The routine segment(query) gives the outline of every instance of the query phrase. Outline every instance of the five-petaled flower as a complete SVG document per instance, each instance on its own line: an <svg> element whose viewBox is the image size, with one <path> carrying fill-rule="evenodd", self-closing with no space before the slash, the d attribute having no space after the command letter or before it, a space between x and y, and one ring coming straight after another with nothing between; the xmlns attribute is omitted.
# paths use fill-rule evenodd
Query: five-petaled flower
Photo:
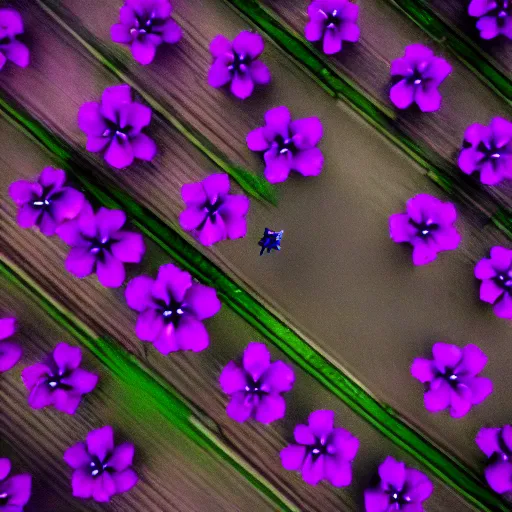
<svg viewBox="0 0 512 512"><path fill-rule="evenodd" d="M485 477L490 487L496 492L502 494L512 492L512 425L505 425L500 428L482 428L478 433L475 442L488 458L488 464L485 470Z"/></svg>
<svg viewBox="0 0 512 512"><path fill-rule="evenodd" d="M24 507L29 501L31 496L32 478L30 474L20 474L8 477L11 470L11 463L9 459L5 458L0 458L0 512L23 512Z"/></svg>
<svg viewBox="0 0 512 512"><path fill-rule="evenodd" d="M267 254L274 250L281 251L281 242L283 235L284 231L275 231L265 228L263 237L259 240L258 244L261 248L260 253L260 257L266 249Z"/></svg>
<svg viewBox="0 0 512 512"><path fill-rule="evenodd" d="M512 319L512 250L500 246L496 246L490 249L490 258L485 258L479 261L475 268L475 274L476 278L482 281L480 288L480 300L494 305L494 312L499 318Z"/></svg>
<svg viewBox="0 0 512 512"><path fill-rule="evenodd" d="M208 82L210 86L217 88L230 84L231 92L240 99L245 99L251 95L255 84L266 84L270 82L271 78L270 72L265 64L258 59L264 49L264 39L258 34L243 30L232 42L222 35L216 36L210 44L210 49L213 59L208 75Z"/></svg>
<svg viewBox="0 0 512 512"><path fill-rule="evenodd" d="M404 463L396 460L389 456L384 461L378 468L379 482L377 486L366 489L364 494L366 512L393 512L398 511L409 512L423 512L423 502L429 498L433 491L433 485L426 475L415 469L407 467Z"/></svg>
<svg viewBox="0 0 512 512"><path fill-rule="evenodd" d="M287 179L291 170L297 171L304 176L316 176L320 174L323 166L324 158L320 149L316 147L323 135L322 122L316 117L305 118L292 121L290 112L286 106L280 106L265 112L265 125L250 132L247 136L248 147L253 151L264 152L265 167L265 176L270 183L282 182Z"/></svg>
<svg viewBox="0 0 512 512"><path fill-rule="evenodd" d="M296 425L294 435L297 444L292 444L283 449L280 454L283 466L288 470L300 471L305 482L311 485L316 485L323 479L329 480L331 484L337 487L348 486L352 480L352 473L351 464L357 453L359 446L359 440L349 432L342 428L334 428L334 412L329 410L318 410L311 413L308 420L309 425Z"/></svg>
<svg viewBox="0 0 512 512"><path fill-rule="evenodd" d="M24 30L22 18L20 14L16 10L8 8L0 9L0 71L3 67L8 59L21 67L27 67L29 63L30 57L29 51L25 44L18 40L18 36L23 34Z"/></svg>
<svg viewBox="0 0 512 512"><path fill-rule="evenodd" d="M247 229L246 217L250 204L249 198L242 195L234 195L229 193L230 187L229 177L225 174L212 174L201 182L182 185L181 194L187 208L180 214L179 222L184 231L191 231L203 245L210 246L222 240L242 238L246 235Z"/></svg>
<svg viewBox="0 0 512 512"><path fill-rule="evenodd" d="M480 32L481 39L492 39L500 35L512 39L512 4L511 0L472 0L469 5L468 10L469 15L480 19L476 23L477 28Z"/></svg>
<svg viewBox="0 0 512 512"><path fill-rule="evenodd" d="M179 350L190 350L197 352L206 349L209 344L209 338L208 333L202 321L215 315L222 307L214 289L193 281L189 273L180 269L172 264L167 264L160 267L156 281L147 276L140 276L133 279L128 283L125 295L129 307L139 312L138 318L135 329L137 335L141 340L153 343L156 349L164 355Z"/></svg>
<svg viewBox="0 0 512 512"><path fill-rule="evenodd" d="M427 410L434 413L450 408L451 417L458 418L464 416L470 411L471 407L484 401L491 393L493 389L492 381L487 378L478 376L487 363L487 358L480 348L471 344L461 348L455 345L443 343L435 343L432 348L433 360L419 358L415 359L411 367L411 375L425 385L424 403Z"/></svg>
<svg viewBox="0 0 512 512"><path fill-rule="evenodd" d="M463 146L459 156L458 163L461 170L468 175L476 171L480 172L480 181L486 185L495 185L504 179L512 179L512 123L500 117L492 118L491 123L487 126L477 123L471 125L466 129Z"/></svg>
<svg viewBox="0 0 512 512"><path fill-rule="evenodd" d="M132 164L135 158L147 161L152 160L157 151L155 142L141 131L150 124L152 112L150 108L132 100L131 88L127 85L119 85L106 88L103 93L101 102L89 102L82 105L78 114L78 124L80 128L87 136L86 150L93 152L98 152L105 150L104 158L109 164L118 169L124 168Z"/></svg>
<svg viewBox="0 0 512 512"><path fill-rule="evenodd" d="M114 432L111 426L106 426L88 433L85 442L80 442L67 449L64 455L65 462L73 469L72 484L73 496L85 499L93 499L98 502L108 502L113 495L126 492L136 485L138 477L132 467L134 452L134 445L130 443L124 443L114 447Z"/></svg>
<svg viewBox="0 0 512 512"><path fill-rule="evenodd" d="M405 109L416 103L420 110L424 112L430 112L438 110L441 105L441 95L438 90L439 86L450 73L452 69L449 63L443 58L434 56L432 50L420 44L414 44L406 47L404 56L393 61L391 65L391 74L393 85L390 91L390 99L395 106L400 109Z"/></svg>
<svg viewBox="0 0 512 512"><path fill-rule="evenodd" d="M57 228L57 235L71 247L65 263L66 269L78 278L82 278L96 272L99 282L106 287L120 287L125 278L124 263L138 263L142 260L145 250L142 234L122 230L126 220L126 214L119 210L111 210L101 207L96 214L89 203L85 203L80 214L76 219L66 222Z"/></svg>
<svg viewBox="0 0 512 512"><path fill-rule="evenodd" d="M176 43L182 38L182 29L171 17L172 7L169 0L125 0L125 4L120 11L120 22L111 27L111 37L115 42L129 45L134 59L142 65L147 65L153 61L158 46L163 43Z"/></svg>
<svg viewBox="0 0 512 512"><path fill-rule="evenodd" d="M6 372L16 365L22 356L22 348L17 344L9 341L5 341L8 337L12 336L16 330L16 322L15 318L0 318L0 373Z"/></svg>
<svg viewBox="0 0 512 512"><path fill-rule="evenodd" d="M63 170L46 167L38 177L36 182L21 180L12 183L9 188L9 194L14 202L19 208L17 217L18 223L22 228L30 228L36 224L44 235L51 236L55 233L57 227L65 221L73 219L79 214L84 203L84 195L73 187L65 186L66 174Z"/></svg>
<svg viewBox="0 0 512 512"><path fill-rule="evenodd" d="M309 22L305 25L305 36L307 40L314 42L323 41L323 50L325 54L334 54L341 51L343 41L356 42L359 40L360 30L357 21L360 6L348 0L313 0L308 7Z"/></svg>
<svg viewBox="0 0 512 512"><path fill-rule="evenodd" d="M239 422L243 422L252 417L257 421L267 424L284 417L286 406L285 400L280 394L292 390L295 378L292 368L280 360L271 363L269 349L263 343L250 343L244 351L242 365L231 361L224 368L219 379L222 390L232 396L226 410L229 417Z"/></svg>
<svg viewBox="0 0 512 512"><path fill-rule="evenodd" d="M59 343L51 354L46 357L44 361L23 369L21 376L23 381L29 392L28 403L33 409L38 409L52 405L57 409L68 414L74 414L80 403L83 394L91 392L96 387L98 376L81 368L82 353L80 347L72 347L65 343Z"/></svg>
<svg viewBox="0 0 512 512"><path fill-rule="evenodd" d="M389 219L390 233L391 239L397 243L407 242L413 246L413 264L418 265L425 265L436 259L438 252L457 249L461 239L454 225L456 218L456 211L454 205L440 200L427 194L420 194L406 201L406 213L393 214Z"/></svg>

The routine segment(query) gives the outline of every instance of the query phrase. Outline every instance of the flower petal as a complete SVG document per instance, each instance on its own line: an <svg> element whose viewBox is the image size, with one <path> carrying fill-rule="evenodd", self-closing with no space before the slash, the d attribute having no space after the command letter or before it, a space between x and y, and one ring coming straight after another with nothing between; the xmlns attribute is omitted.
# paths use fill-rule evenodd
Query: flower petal
<svg viewBox="0 0 512 512"><path fill-rule="evenodd" d="M7 477L11 470L11 463L9 459L5 458L0 458L0 481L5 480L6 476Z"/></svg>
<svg viewBox="0 0 512 512"><path fill-rule="evenodd" d="M490 487L496 492L502 494L512 490L512 464L509 462L499 462L489 465L485 470L485 476Z"/></svg>
<svg viewBox="0 0 512 512"><path fill-rule="evenodd" d="M324 161L323 154L319 148L313 148L301 151L294 156L292 168L304 176L316 176L321 173Z"/></svg>
<svg viewBox="0 0 512 512"><path fill-rule="evenodd" d="M312 445L316 443L316 438L309 426L300 424L295 426L294 433L294 437L297 443L304 445Z"/></svg>
<svg viewBox="0 0 512 512"><path fill-rule="evenodd" d="M325 456L320 456L315 461L311 455L307 455L302 468L302 477L304 481L310 485L316 486L325 476L324 473L324 460Z"/></svg>
<svg viewBox="0 0 512 512"><path fill-rule="evenodd" d="M104 426L104 427L91 431L87 434L86 441L87 447L89 454L96 456L101 460L104 460L109 453L114 449L114 432L112 426Z"/></svg>
<svg viewBox="0 0 512 512"><path fill-rule="evenodd" d="M286 403L283 397L277 394L268 394L263 397L256 409L255 416L256 421L264 424L268 424L284 417L286 408Z"/></svg>
<svg viewBox="0 0 512 512"><path fill-rule="evenodd" d="M74 471L72 478L72 486L73 496L79 498L88 499L92 497L95 484L95 481L91 475L89 471L82 469L78 469Z"/></svg>
<svg viewBox="0 0 512 512"><path fill-rule="evenodd" d="M296 471L300 471L306 454L306 447L298 445L289 445L280 451L280 456L283 467L287 470Z"/></svg>
<svg viewBox="0 0 512 512"><path fill-rule="evenodd" d="M391 88L390 93L390 97L391 101L396 107L400 109L404 109L410 107L414 100L414 91L413 87L408 84L406 80L401 80Z"/></svg>
<svg viewBox="0 0 512 512"><path fill-rule="evenodd" d="M146 161L151 161L155 156L157 152L157 147L155 141L151 138L145 134L140 133L135 137L131 141L134 157L141 160Z"/></svg>
<svg viewBox="0 0 512 512"><path fill-rule="evenodd" d="M413 502L422 502L429 498L434 489L433 484L425 474L413 468L406 468L406 479L408 486L408 493Z"/></svg>
<svg viewBox="0 0 512 512"><path fill-rule="evenodd" d="M111 141L106 151L104 156L106 161L112 166L118 169L122 169L132 164L134 159L133 147L132 147L131 143L125 142L120 142L116 136Z"/></svg>
<svg viewBox="0 0 512 512"><path fill-rule="evenodd" d="M174 44L181 40L182 36L182 30L180 26L173 19L168 19L165 23L162 28L162 37L163 41L167 43Z"/></svg>
<svg viewBox="0 0 512 512"><path fill-rule="evenodd" d="M414 98L419 108L423 112L431 112L439 110L441 106L442 97L438 90L433 87L428 89L420 88L417 89Z"/></svg>
<svg viewBox="0 0 512 512"><path fill-rule="evenodd" d="M136 485L138 481L138 477L136 473L133 469L129 468L120 472L114 473L111 476L115 486L116 493L123 493L128 491Z"/></svg>
<svg viewBox="0 0 512 512"><path fill-rule="evenodd" d="M96 273L99 281L104 287L116 288L122 285L125 279L125 271L123 263L109 252L105 251L103 260L98 260Z"/></svg>
<svg viewBox="0 0 512 512"><path fill-rule="evenodd" d="M132 39L132 36L130 32L130 28L126 25L119 23L120 24L115 24L111 26L111 37L114 42L125 44L131 43Z"/></svg>
<svg viewBox="0 0 512 512"><path fill-rule="evenodd" d="M253 61L249 67L249 71L252 79L256 84L268 84L271 80L271 76L270 71L267 66L263 62L259 61Z"/></svg>
<svg viewBox="0 0 512 512"><path fill-rule="evenodd" d="M36 364L26 367L22 370L21 375L22 380L24 384L29 390L35 387L39 383L41 379L45 379L51 372L50 368L46 364L42 363L36 363Z"/></svg>
<svg viewBox="0 0 512 512"><path fill-rule="evenodd" d="M114 448L114 450L109 460L109 466L113 468L117 471L122 471L126 469L132 465L135 449L134 445L130 443L122 443Z"/></svg>
<svg viewBox="0 0 512 512"><path fill-rule="evenodd" d="M246 348L243 355L243 366L245 370L252 378L255 381L259 380L264 373L270 366L270 353L265 344L262 343L250 342Z"/></svg>
<svg viewBox="0 0 512 512"><path fill-rule="evenodd" d="M252 79L249 73L235 73L231 82L231 92L237 97L241 99L245 99L251 95L254 88L254 84Z"/></svg>
<svg viewBox="0 0 512 512"><path fill-rule="evenodd" d="M482 377L478 377L471 380L468 384L472 394L472 404L478 404L482 402L492 393L493 389L493 384L491 380L487 378Z"/></svg>
<svg viewBox="0 0 512 512"><path fill-rule="evenodd" d="M269 388L274 393L280 393L289 391L292 389L295 379L295 375L293 369L288 365L281 361L272 362L262 377L262 384Z"/></svg>
<svg viewBox="0 0 512 512"><path fill-rule="evenodd" d="M430 412L435 413L439 412L445 409L449 406L450 402L450 393L451 389L446 381L440 379L440 383L438 384L437 388L431 389L425 393L424 397L424 401L426 409Z"/></svg>
<svg viewBox="0 0 512 512"><path fill-rule="evenodd" d="M473 344L470 344L462 348L462 357L459 365L456 371L462 371L466 374L471 376L475 376L483 370L487 363L487 357L483 351L477 346Z"/></svg>
<svg viewBox="0 0 512 512"><path fill-rule="evenodd" d="M217 296L216 289L197 283L195 283L186 291L186 302L188 306L193 312L197 319L202 320L209 318L217 314L221 307L221 303Z"/></svg>
<svg viewBox="0 0 512 512"><path fill-rule="evenodd" d="M6 339L14 334L16 330L16 318L0 318L0 340Z"/></svg>
<svg viewBox="0 0 512 512"><path fill-rule="evenodd" d="M364 491L365 507L366 512L387 512L389 504L389 496L382 491L375 489L367 489Z"/></svg>
<svg viewBox="0 0 512 512"><path fill-rule="evenodd" d="M139 276L129 281L125 291L125 296L127 303L130 308L140 312L147 308L151 303L151 292L154 280L147 276Z"/></svg>
<svg viewBox="0 0 512 512"><path fill-rule="evenodd" d="M21 347L17 344L6 341L2 341L0 344L0 373L6 372L15 366L21 358L23 352L22 351Z"/></svg>
<svg viewBox="0 0 512 512"><path fill-rule="evenodd" d="M477 445L484 454L489 458L494 454L502 452L499 443L499 438L501 430L500 428L481 428L476 437L475 441Z"/></svg>
<svg viewBox="0 0 512 512"><path fill-rule="evenodd" d="M60 371L61 370L70 370L75 369L79 367L82 359L82 353L80 348L78 347L71 346L66 343L58 343L53 352L52 356Z"/></svg>
<svg viewBox="0 0 512 512"><path fill-rule="evenodd" d="M145 246L143 236L139 233L121 231L116 235L117 239L112 245L111 249L113 256L122 262L127 263L140 263L145 252Z"/></svg>
<svg viewBox="0 0 512 512"><path fill-rule="evenodd" d="M245 373L237 364L232 361L230 361L224 368L221 373L219 379L220 386L224 393L228 394L232 394L239 391L243 391L245 387L247 382Z"/></svg>
<svg viewBox="0 0 512 512"><path fill-rule="evenodd" d="M352 472L350 463L341 458L330 456L325 458L325 476L327 480L329 480L332 485L336 487L347 487L352 481Z"/></svg>
<svg viewBox="0 0 512 512"><path fill-rule="evenodd" d="M432 361L425 359L420 358L416 358L413 362L411 368L411 375L422 383L426 383L430 382L434 379L435 375Z"/></svg>
<svg viewBox="0 0 512 512"><path fill-rule="evenodd" d="M336 28L330 28L328 26L324 32L323 45L323 50L326 55L332 55L337 53L341 51L342 47L342 41L340 31Z"/></svg>
<svg viewBox="0 0 512 512"><path fill-rule="evenodd" d="M404 487L406 475L406 468L404 463L395 459L389 455L379 467L378 472L383 483L390 485L397 490L401 491Z"/></svg>
<svg viewBox="0 0 512 512"><path fill-rule="evenodd" d="M201 322L191 316L185 316L176 328L176 336L178 345L181 350L190 350L194 352L199 352L205 350L209 344L209 338L207 330Z"/></svg>
<svg viewBox="0 0 512 512"><path fill-rule="evenodd" d="M147 309L139 315L136 323L135 330L137 337L143 341L153 341L159 336L164 326L164 324L161 315L157 314L154 309Z"/></svg>
<svg viewBox="0 0 512 512"><path fill-rule="evenodd" d="M512 295L506 292L499 301L495 303L493 310L496 315L501 318L510 319L512 318Z"/></svg>
<svg viewBox="0 0 512 512"><path fill-rule="evenodd" d="M151 63L155 57L156 51L156 46L151 40L147 39L145 40L135 39L131 46L131 50L134 60L143 65L147 65Z"/></svg>
<svg viewBox="0 0 512 512"><path fill-rule="evenodd" d="M208 84L214 88L218 88L223 86L229 83L232 79L232 73L225 61L218 60L213 63L208 72Z"/></svg>
<svg viewBox="0 0 512 512"><path fill-rule="evenodd" d="M331 410L316 410L309 415L308 420L309 426L312 431L316 437L320 438L329 434L333 429L335 413Z"/></svg>
<svg viewBox="0 0 512 512"><path fill-rule="evenodd" d="M238 422L244 422L250 418L253 408L252 403L248 402L245 398L245 393L239 392L232 395L231 399L226 409L227 415L232 419Z"/></svg>
<svg viewBox="0 0 512 512"><path fill-rule="evenodd" d="M78 125L81 130L88 135L93 135L99 137L103 135L108 128L108 126L103 116L99 102L89 102L83 104L80 108L78 114Z"/></svg>
<svg viewBox="0 0 512 512"><path fill-rule="evenodd" d="M258 34L252 32L246 31L242 31L237 35L233 41L233 48L237 54L242 55L249 55L253 59L257 58L263 52L264 48L264 41L262 37Z"/></svg>
<svg viewBox="0 0 512 512"><path fill-rule="evenodd" d="M319 143L323 135L323 127L319 118L315 117L308 118L298 119L290 122L290 129L293 135L295 135L294 140L296 146L300 149L308 149L314 147Z"/></svg>
<svg viewBox="0 0 512 512"><path fill-rule="evenodd" d="M438 342L434 344L432 350L436 366L442 374L447 369L455 369L462 360L463 351L456 345Z"/></svg>

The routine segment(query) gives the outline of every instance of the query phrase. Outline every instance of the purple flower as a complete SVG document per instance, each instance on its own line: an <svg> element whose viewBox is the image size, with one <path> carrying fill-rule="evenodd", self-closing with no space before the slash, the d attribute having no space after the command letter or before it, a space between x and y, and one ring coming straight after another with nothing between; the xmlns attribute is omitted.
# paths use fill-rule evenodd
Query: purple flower
<svg viewBox="0 0 512 512"><path fill-rule="evenodd" d="M5 458L0 458L0 512L23 512L24 507L28 502L31 496L32 478L30 474L21 474L8 477L11 470L11 464L9 459Z"/></svg>
<svg viewBox="0 0 512 512"><path fill-rule="evenodd" d="M242 366L232 361L225 366L219 379L222 390L232 396L226 411L229 417L239 422L243 422L251 417L262 423L267 424L284 417L286 406L285 400L280 394L291 390L294 384L295 376L291 367L281 361L270 362L270 352L263 343L250 343L244 351Z"/></svg>
<svg viewBox="0 0 512 512"><path fill-rule="evenodd" d="M426 475L415 469L406 467L404 463L400 462L389 456L384 461L379 467L378 471L379 479L379 483L376 487L366 489L364 494L365 498L365 506L366 512L393 512L397 511L410 512L423 512L424 509L422 503L429 498L433 491L433 485Z"/></svg>
<svg viewBox="0 0 512 512"><path fill-rule="evenodd" d="M468 8L468 12L470 16L479 18L476 26L480 33L481 39L492 39L500 35L512 39L512 2L509 0L472 0Z"/></svg>
<svg viewBox="0 0 512 512"><path fill-rule="evenodd" d="M182 228L186 231L191 231L203 245L209 246L226 239L235 239L245 237L247 230L246 216L250 205L249 199L242 195L229 194L230 185L228 176L224 174L212 174L199 183L183 184L181 194L186 206L185 210L180 214L179 221Z"/></svg>
<svg viewBox="0 0 512 512"><path fill-rule="evenodd" d="M305 36L308 41L314 42L323 40L323 50L325 54L334 54L341 51L343 41L356 42L359 38L360 32L357 22L359 6L347 0L313 0L308 8L309 21L305 27Z"/></svg>
<svg viewBox="0 0 512 512"><path fill-rule="evenodd" d="M13 335L16 330L16 322L15 318L0 318L0 373L6 372L16 365L22 356L22 349L18 344L3 340Z"/></svg>
<svg viewBox="0 0 512 512"><path fill-rule="evenodd" d="M125 4L120 10L120 23L111 26L111 37L114 42L130 45L132 54L135 60L144 66L153 61L158 46L162 43L177 43L182 37L181 27L170 17L172 10L169 0L125 0Z"/></svg>
<svg viewBox="0 0 512 512"><path fill-rule="evenodd" d="M351 483L352 477L351 463L357 453L359 446L359 440L349 432L342 428L334 428L334 412L329 410L318 410L311 413L308 420L309 425L296 425L294 435L297 444L292 444L283 449L280 454L283 467L288 470L300 471L305 482L311 485L316 485L323 479L329 480L331 484L337 487L347 486Z"/></svg>
<svg viewBox="0 0 512 512"><path fill-rule="evenodd" d="M57 233L71 248L65 263L66 269L78 278L82 278L96 272L100 283L106 287L120 287L125 278L124 263L140 263L146 248L141 234L122 230L126 220L126 214L119 210L109 210L101 207L96 214L89 203L85 203L80 214L76 219L66 222L57 228Z"/></svg>
<svg viewBox="0 0 512 512"><path fill-rule="evenodd" d="M28 402L32 408L38 409L52 405L57 409L68 414L74 414L80 403L83 394L89 393L96 387L98 376L79 367L81 362L82 356L80 348L70 346L65 343L59 343L51 354L42 362L25 368L22 372L21 376L25 385L30 392Z"/></svg>
<svg viewBox="0 0 512 512"><path fill-rule="evenodd" d="M255 84L268 84L271 79L270 72L265 64L257 59L264 50L264 41L261 35L246 31L242 31L231 43L224 35L218 35L210 42L210 49L213 59L208 75L208 82L211 87L218 88L231 83L231 92L240 99L245 99L251 95Z"/></svg>
<svg viewBox="0 0 512 512"><path fill-rule="evenodd" d="M478 376L487 363L487 358L480 348L471 344L466 346L462 349L455 345L443 343L435 343L432 350L433 360L419 358L415 359L411 367L411 375L425 385L424 403L427 410L434 413L450 408L451 417L458 418L465 416L470 410L472 406L481 403L492 393L493 385L490 379Z"/></svg>
<svg viewBox="0 0 512 512"><path fill-rule="evenodd" d="M452 68L446 60L440 57L435 57L432 50L420 44L414 44L406 47L404 57L394 60L391 65L391 73L393 84L390 93L390 99L395 106L400 109L408 108L415 102L422 112L432 112L438 110L441 105L441 95L437 88L451 72Z"/></svg>
<svg viewBox="0 0 512 512"><path fill-rule="evenodd" d="M269 110L265 115L265 125L250 132L247 137L247 143L250 150L264 152L264 159L266 164L265 176L270 183L282 182L287 179L291 170L295 170L304 176L316 176L320 174L324 160L322 152L316 147L323 135L322 122L316 117L305 118L292 121L288 107L282 106Z"/></svg>
<svg viewBox="0 0 512 512"><path fill-rule="evenodd" d="M44 235L51 236L55 233L57 227L65 221L75 218L80 212L84 202L84 197L82 193L71 187L65 186L66 174L63 170L46 167L41 173L35 183L23 180L12 183L9 188L9 194L14 202L19 208L17 217L18 223L22 228L29 228L36 224Z"/></svg>
<svg viewBox="0 0 512 512"><path fill-rule="evenodd" d="M489 463L485 471L485 476L490 487L496 492L502 494L512 492L512 426L505 425L501 428L482 428L479 432L476 438L476 444L489 459Z"/></svg>
<svg viewBox="0 0 512 512"><path fill-rule="evenodd" d="M150 124L152 112L150 108L137 102L132 102L131 89L127 84L106 88L103 93L101 102L90 102L82 105L78 114L78 124L80 128L87 136L86 150L93 152L98 152L106 149L104 156L106 161L115 168L120 169L131 165L135 158L147 161L152 160L157 151L155 142L141 131Z"/></svg>
<svg viewBox="0 0 512 512"><path fill-rule="evenodd" d="M450 203L445 203L434 197L427 194L419 194L408 200L406 204L406 213L399 213L391 215L389 222L391 239L397 243L410 243L413 248L413 265L425 265L436 259L438 252L457 249L461 239L454 225L456 218L456 211L454 205Z"/></svg>
<svg viewBox="0 0 512 512"><path fill-rule="evenodd" d="M488 127L478 123L472 124L466 129L463 146L458 161L459 167L465 174L471 174L476 171L480 171L480 179L483 184L490 185L496 185L505 178L512 179L512 123L502 118L497 117L493 119Z"/></svg>
<svg viewBox="0 0 512 512"><path fill-rule="evenodd" d="M503 247L496 246L490 249L490 258L485 258L479 261L475 268L475 274L476 278L482 281L480 288L480 300L494 305L494 312L499 318L512 319L512 251Z"/></svg>
<svg viewBox="0 0 512 512"><path fill-rule="evenodd" d="M64 461L74 469L72 481L73 496L85 499L91 498L98 502L108 502L113 495L129 491L138 481L138 476L132 468L132 464L134 453L134 445L130 443L124 443L114 447L114 434L112 426L106 426L88 433L85 442L80 442L68 448L64 454Z"/></svg>
<svg viewBox="0 0 512 512"><path fill-rule="evenodd" d="M197 352L204 350L209 344L209 338L208 333L202 321L215 315L222 307L214 289L193 281L189 273L181 270L172 264L167 264L160 267L156 281L147 276L140 276L133 279L128 283L125 294L128 306L140 313L136 324L135 331L138 337L144 341L152 342L157 350L165 355L178 350L190 350Z"/></svg>
<svg viewBox="0 0 512 512"><path fill-rule="evenodd" d="M8 59L21 67L28 67L30 58L29 51L25 45L16 38L24 32L23 22L20 14L16 10L8 8L4 8L0 10L0 71L3 67Z"/></svg>

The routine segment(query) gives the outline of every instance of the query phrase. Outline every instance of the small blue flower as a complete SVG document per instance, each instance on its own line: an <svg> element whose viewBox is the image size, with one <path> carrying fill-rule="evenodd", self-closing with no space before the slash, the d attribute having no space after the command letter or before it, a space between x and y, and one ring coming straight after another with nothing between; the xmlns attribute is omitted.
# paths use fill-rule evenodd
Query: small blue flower
<svg viewBox="0 0 512 512"><path fill-rule="evenodd" d="M269 254L272 249L279 251L282 249L280 245L284 231L273 231L265 227L264 235L258 243L261 247L260 256L264 253L265 249Z"/></svg>

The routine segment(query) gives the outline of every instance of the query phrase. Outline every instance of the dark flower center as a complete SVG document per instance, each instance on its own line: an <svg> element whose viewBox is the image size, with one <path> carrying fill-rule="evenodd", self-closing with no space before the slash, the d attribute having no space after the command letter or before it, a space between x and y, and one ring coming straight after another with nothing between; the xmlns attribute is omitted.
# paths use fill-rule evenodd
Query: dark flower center
<svg viewBox="0 0 512 512"><path fill-rule="evenodd" d="M11 42L13 38L9 37L10 36L6 36L2 38L0 38L0 46L6 45L10 43L12 43ZM7 27L0 27L0 28L5 29L7 29Z"/></svg>
<svg viewBox="0 0 512 512"><path fill-rule="evenodd" d="M39 209L44 209L51 205L51 200L49 199L45 199L41 198L32 202L32 206Z"/></svg>
<svg viewBox="0 0 512 512"><path fill-rule="evenodd" d="M259 380L255 381L251 379L247 379L246 385L244 389L247 394L255 397L261 398L269 393L265 388L267 387Z"/></svg>
<svg viewBox="0 0 512 512"><path fill-rule="evenodd" d="M400 510L403 505L410 504L412 500L410 496L408 496L404 490L400 491L393 488L387 491L389 495L389 502L393 505L395 510Z"/></svg>
<svg viewBox="0 0 512 512"><path fill-rule="evenodd" d="M248 66L251 62L251 58L250 55L244 54L239 54L234 51L234 58L232 63L227 68L233 73L244 73L248 71Z"/></svg>
<svg viewBox="0 0 512 512"><path fill-rule="evenodd" d="M315 460L321 456L330 454L329 449L329 441L328 437L323 436L322 438L316 438L316 443L309 447L309 451L313 458Z"/></svg>
<svg viewBox="0 0 512 512"><path fill-rule="evenodd" d="M497 285L499 286L510 293L512 293L512 276L510 272L504 272L506 271L498 273L494 279Z"/></svg>
<svg viewBox="0 0 512 512"><path fill-rule="evenodd" d="M284 155L288 153L294 154L297 150L292 138L287 136L286 138L281 135L277 135L275 139L275 143L277 144L279 154Z"/></svg>
<svg viewBox="0 0 512 512"><path fill-rule="evenodd" d="M417 223L412 220L410 222L417 230L417 235L422 238L427 238L431 236L433 232L435 232L440 226L431 219L427 219L427 220L421 223Z"/></svg>
<svg viewBox="0 0 512 512"><path fill-rule="evenodd" d="M499 0L495 3L496 7L490 12L493 12L497 19L497 23L500 28L504 26L508 17L512 15L512 3L508 0Z"/></svg>
<svg viewBox="0 0 512 512"><path fill-rule="evenodd" d="M176 326L184 315L186 311L186 305L173 299L171 299L169 303L159 299L155 301L157 305L157 309L166 324L172 324Z"/></svg>
<svg viewBox="0 0 512 512"><path fill-rule="evenodd" d="M5 492L1 492L0 495L0 506L8 505L10 498L10 496Z"/></svg>
<svg viewBox="0 0 512 512"><path fill-rule="evenodd" d="M460 382L460 376L455 373L455 369L447 368L446 367L444 374L441 374L451 387L456 388L457 386Z"/></svg>
<svg viewBox="0 0 512 512"><path fill-rule="evenodd" d="M409 83L415 86L418 86L422 84L424 80L423 73L423 71L422 71L417 68L415 68L408 78Z"/></svg>
<svg viewBox="0 0 512 512"><path fill-rule="evenodd" d="M108 123L113 126L105 130L102 136L113 139L116 138L120 143L124 143L128 142L129 138L128 132L132 129L128 126L124 128L122 128L112 123Z"/></svg>
<svg viewBox="0 0 512 512"><path fill-rule="evenodd" d="M110 238L104 237L100 239L98 238L94 238L89 240L91 244L89 251L90 252L95 255L99 258L104 258L104 253L109 251L113 242Z"/></svg>
<svg viewBox="0 0 512 512"><path fill-rule="evenodd" d="M73 388L68 384L62 383L62 379L66 378L69 374L69 372L65 371L59 373L55 375L51 375L47 378L46 383L52 391L57 389L70 390Z"/></svg>
<svg viewBox="0 0 512 512"><path fill-rule="evenodd" d="M484 155L480 161L481 163L490 161L494 166L498 165L501 159L507 152L506 146L499 146L495 140L488 141L490 142L481 141L476 148L476 150Z"/></svg>
<svg viewBox="0 0 512 512"><path fill-rule="evenodd" d="M325 21L326 28L329 29L335 28L339 26L341 22L341 18L337 15L340 15L336 9L329 13L325 13L327 14L327 18Z"/></svg>
<svg viewBox="0 0 512 512"><path fill-rule="evenodd" d="M93 456L89 465L89 469L91 476L95 478L101 476L104 472L108 472L113 470L108 465L108 457L102 462L97 456Z"/></svg>
<svg viewBox="0 0 512 512"><path fill-rule="evenodd" d="M146 35L151 34L155 31L155 29L161 25L163 21L161 19L157 18L155 12L151 12L143 15L136 15L136 19L135 26L130 29L130 34L134 37L141 39L144 39Z"/></svg>

